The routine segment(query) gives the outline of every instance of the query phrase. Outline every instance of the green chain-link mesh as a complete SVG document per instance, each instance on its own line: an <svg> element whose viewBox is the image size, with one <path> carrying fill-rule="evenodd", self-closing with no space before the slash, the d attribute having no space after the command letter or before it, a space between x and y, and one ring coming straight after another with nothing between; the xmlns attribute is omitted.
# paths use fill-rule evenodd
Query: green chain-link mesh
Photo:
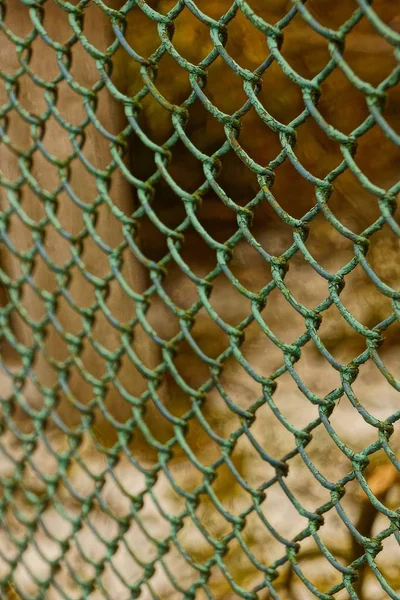
<svg viewBox="0 0 400 600"><path fill-rule="evenodd" d="M0 0L2 101L0 185L3 193L1 218L2 354L0 597L4 598L250 598L400 598L400 576L393 546L400 543L395 429L400 413L395 407L400 385L379 352L384 337L400 320L399 279L381 276L366 257L376 236L399 238L400 229L395 213L400 181L392 176L378 186L357 161L363 138L378 129L386 140L368 151L371 163L396 162L400 136L384 110L400 78L400 38L396 2L348 1L342 23L328 22L335 0L314 12L315 3L234 0L165 2L86 0ZM346 133L324 116L324 87L340 71L368 112ZM354 211L350 201L337 216L329 201L336 184L348 173L377 212L359 232L345 217ZM341 294L356 269L362 269L377 294L375 318L363 324ZM350 244L339 269L322 266L307 239L318 221ZM370 33L360 43L365 62L373 61L381 39L392 67L370 83L357 74L346 51L363 23ZM319 333L333 308L350 333L362 343L349 359L340 360ZM373 365L381 417L377 418L354 389L363 366ZM301 331L284 342L265 312L277 293L289 312L279 313L291 332L291 318L301 318ZM282 357L277 365L259 345L257 365L247 355L245 341L255 329ZM334 423L335 413L355 431L366 424L375 431L371 441L352 446ZM186 376L179 359L184 346L207 367L201 384ZM201 315L209 320L210 338L227 340L217 352L207 352L194 334ZM307 45L318 55L317 37L325 49L324 68L305 73L300 64ZM292 239L276 253L267 250L261 235L285 225ZM308 141L300 132L312 122L328 146L310 146L309 162L299 153ZM243 302L232 320L212 302L222 276L225 282L223 306ZM296 366L312 345L319 355L307 384ZM294 170L291 198L274 191L284 164ZM330 452L330 439L347 466L340 474L316 458ZM245 246L255 252L246 264L247 279L234 272L236 251ZM166 339L151 319L152 308L165 321L175 318L179 327ZM311 390L327 367L338 376L329 393ZM294 27L304 33L296 62L285 51ZM60 107L68 90L82 110L75 120ZM340 150L324 173L311 166L330 153L330 142ZM289 276L299 257L307 267L294 292ZM96 151L86 154L88 138L98 135L105 161L96 162ZM212 257L211 269L196 270L189 258L203 254ZM67 353L58 355L45 344L51 329ZM85 57L94 68L90 84L75 67ZM110 345L95 333L101 312L110 333ZM380 261L396 264L396 239L390 251L383 245ZM338 89L335 101L346 112L355 100ZM270 273L250 286L253 261ZM92 289L83 307L72 282L80 275L77 285ZM294 381L296 390L275 401L283 381ZM113 410L114 391L128 409L120 419ZM113 129L111 99L125 113ZM63 207L78 217L79 228L69 227ZM120 199L127 189L134 197L130 213ZM104 369L90 372L89 361L100 355ZM127 381L139 376L148 383L132 391ZM327 285L323 301L314 289L316 278ZM60 159L56 144L68 138L69 150ZM247 398L243 381L251 380L257 396ZM61 306L68 307L74 326L59 317ZM94 181L92 197L80 188L82 180ZM126 275L128 262L149 279ZM286 120L272 107L278 101L286 105ZM57 30L68 25L69 37L57 42ZM306 186L309 205L302 204L300 178ZM192 232L198 237L190 254L185 245ZM235 40L235 23L242 23L244 38ZM276 146L264 143L263 130L274 136ZM241 86L241 96L231 89L231 74ZM152 344L156 360L146 358L145 344ZM235 227L226 236L222 214ZM202 219L213 195L212 218ZM326 536L324 527L333 513L336 520ZM217 144L213 124L221 127L222 142ZM74 370L80 373L79 385L69 385ZM362 202L356 205L355 219L367 210ZM71 173L78 162L82 170L73 183ZM52 121L51 140L46 143L46 123ZM12 46L16 64L3 58ZM40 356L54 375L47 380ZM113 188L115 177L121 177L125 186ZM274 448L267 441L282 430ZM215 411L207 398L220 397ZM17 4L20 18L8 20ZM324 500L314 494L315 485L325 493ZM95 33L105 26L109 40ZM24 143L15 131L26 127ZM302 300L308 287L311 308ZM237 453L245 439L249 452ZM196 294L185 296L189 281ZM31 197L41 208L30 211ZM252 139L246 147L246 122ZM231 423L225 434L219 420ZM15 160L14 175L5 166ZM129 377L121 381L122 364ZM279 489L276 503L267 503ZM393 159L384 144L393 146ZM89 360L82 358L90 345Z"/></svg>

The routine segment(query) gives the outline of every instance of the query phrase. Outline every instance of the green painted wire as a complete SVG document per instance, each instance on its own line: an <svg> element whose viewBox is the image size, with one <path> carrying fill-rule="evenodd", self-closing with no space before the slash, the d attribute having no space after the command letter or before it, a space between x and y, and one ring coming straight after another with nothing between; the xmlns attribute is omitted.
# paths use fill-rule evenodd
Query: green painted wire
<svg viewBox="0 0 400 600"><path fill-rule="evenodd" d="M387 92L400 81L400 65L376 88L360 79L343 58L343 40L364 15L400 56L400 36L381 20L369 0L358 0L358 9L336 32L317 22L304 3L294 0L286 16L273 26L256 14L245 0L234 0L218 21L208 16L191 0L178 0L167 14L159 13L143 0L128 0L120 10L111 9L104 0L92 0L111 20L116 42L104 53L89 43L82 30L82 18L91 0L82 0L74 5L65 0L53 0L69 17L72 37L64 47L49 37L42 20L47 0L20 0L22 10L29 11L33 31L23 40L12 33L3 17L11 0L0 0L0 27L17 49L21 67L13 76L0 72L9 101L0 108L0 133L3 143L13 150L5 125L7 114L15 110L31 127L33 147L17 154L21 177L14 184L0 177L0 184L7 192L10 208L0 214L0 239L6 251L15 254L22 266L21 279L12 282L2 270L0 278L8 293L8 302L0 311L2 335L21 357L22 369L14 378L15 396L34 421L34 433L15 432L24 447L24 457L15 463L13 480L1 480L4 491L0 504L1 514L12 501L14 491L20 484L37 437L44 436L44 425L55 404L58 391L40 387L47 401L40 411L29 410L19 390L33 363L35 349L44 348L43 329L55 319L57 299L68 286L72 264L85 268L81 258L84 238L90 236L103 247L93 223L98 206L106 202L121 223L125 241L117 248L107 250L112 273L137 306L137 321L162 349L162 362L153 372L136 360L135 365L148 380L148 388L132 406L132 418L118 428L118 441L106 455L111 471L119 454L128 445L132 428L137 426L158 453L158 463L146 472L147 490L133 499L129 517L117 518L119 534L111 541L102 540L108 549L102 561L94 564L95 575L88 582L71 573L85 598L101 583L101 574L117 550L131 520L136 520L146 537L157 547L157 558L142 564L143 576L132 585L119 573L132 598L138 598L160 563L174 588L186 599L194 598L200 588L212 599L208 586L212 567L217 565L229 582L236 597L255 599L262 590L268 590L271 598L280 599L274 585L283 564L288 563L314 597L329 600L345 588L351 598L357 598L353 585L363 564L372 569L389 598L399 598L380 573L375 560L386 538L399 532L400 514L385 507L372 493L363 474L373 454L383 449L397 470L400 465L389 446L394 424L400 417L400 411L380 422L358 403L351 386L363 364L372 360L395 390L400 387L377 353L384 332L400 315L400 293L381 280L367 261L369 237L387 223L398 236L400 229L393 216L400 183L387 190L375 186L358 168L353 156L356 143L376 123L397 146L400 139L382 113ZM365 97L371 114L348 136L325 121L317 106L322 84L334 68L339 68ZM297 13L327 41L331 58L326 67L311 80L301 77L279 51L282 33ZM381 216L366 230L357 235L345 227L330 210L328 203L333 183L348 168L366 191L378 198ZM370 329L359 322L340 301L344 278L360 264L382 294L391 300L394 312L380 324ZM296 156L296 129L311 116L327 135L341 147L343 162L321 180L305 169ZM273 60L300 89L304 100L304 111L286 126L274 118L258 100L259 82ZM312 257L305 244L309 225L320 212L339 233L352 241L355 256L336 273L329 273ZM286 213L273 196L274 171L284 159L290 160L296 170L315 187L316 205L298 220ZM170 534L161 542L153 538L144 526L140 512L147 494L157 501L153 489L159 472L163 472L176 492L185 499L186 509L174 518L163 513L170 525ZM266 38L271 56L253 72L240 66L226 51L226 27L240 13ZM318 334L323 313L334 304L350 327L366 339L366 349L349 364L340 364L325 347ZM211 103L205 92L207 71L219 57L243 80L247 101L235 114L226 114ZM344 392L364 420L377 429L377 441L357 453L343 443L328 419ZM310 391L294 369L303 348L311 339L340 376L342 384L322 399ZM292 257L299 252L319 275L328 281L329 297L311 310L294 298L284 279ZM241 146L238 137L242 118L253 109L265 125L278 134L283 152L266 166L256 163ZM341 504L347 482L357 480L375 509L387 517L388 527L370 540L356 531ZM231 149L257 177L260 191L244 206L237 205L217 183L219 159ZM198 65L187 61L173 45L172 27L182 10L189 10L209 31L213 49ZM269 255L252 235L251 224L257 205L268 202L281 220L293 230L293 244L280 256ZM329 482L308 457L307 448L316 427L323 427L352 464L352 470L336 483ZM259 408L266 404L295 439L297 448L279 460L267 455L250 431ZM268 378L256 373L240 350L244 332L254 320L271 342L282 350L285 363ZM270 294L277 288L304 320L307 330L292 344L281 342L260 315ZM308 525L292 540L283 539L260 509L269 487L277 482ZM229 265L234 247L244 238L271 267L272 281L257 293L247 290L234 276ZM318 417L302 429L296 429L280 411L273 398L277 380L288 371L306 398L318 408ZM290 459L299 454L312 474L330 493L331 500L311 513L303 508L285 484ZM345 567L338 562L317 534L325 513L335 509L361 547L360 557ZM200 151L184 133L191 104L199 100L211 116L224 127L226 141L211 157ZM246 411L235 405L217 382L224 363L232 355L261 386L262 394ZM299 541L312 536L328 562L342 575L342 581L324 594L305 576L298 560ZM203 194L212 189L222 203L236 215L238 230L224 243L217 242L202 226L196 214ZM224 322L214 309L209 298L212 283L222 272L251 305L251 313L236 326ZM23 314L33 332L34 349L19 344L10 328L10 314L19 306L23 285L28 281L45 302L47 313L38 323ZM230 457L237 442L243 435L275 471L274 477L253 490L237 471ZM250 513L256 512L268 530L285 548L283 556L266 566L259 562L240 534ZM179 106L171 104L157 88L156 67L166 52L188 73L192 93ZM211 488L217 469L224 462L252 499L251 506L236 517L228 513ZM47 490L44 498L29 497L37 510L35 520L39 521L60 481L67 481L67 469L79 446L82 432L91 425L91 410L80 406L83 428L70 434L70 448L57 458L60 465L56 476L42 476ZM215 385L231 411L238 416L242 425L227 439L218 438L202 414L202 400ZM180 141L203 166L204 182L193 194L184 191L168 172L168 161ZM150 139L137 122L141 102L149 93L171 116L174 132L162 147ZM197 314L203 308L228 336L230 345L217 359L210 359L200 349L190 333ZM126 18L132 9L141 10L157 27L160 47L149 57L142 57L125 38ZM193 273L180 254L185 232L191 226L216 253L215 269L202 278ZM173 360L177 345L185 339L208 366L211 378L198 389L191 389L175 370ZM263 576L262 583L249 592L235 583L222 558L234 538ZM198 289L198 301L186 310L177 309L162 287L163 273L173 260ZM186 217L176 229L170 229L159 220L151 205L156 185L163 178L185 207ZM110 72L113 56L120 47L139 65L143 85L133 98L122 93L111 80ZM145 214L167 239L168 252L158 264L144 256L135 242L135 222ZM167 343L159 338L146 319L147 306L156 292L179 318L180 332ZM134 177L122 159L128 138L133 132L153 154L157 170L146 182ZM188 423L195 415L209 436L220 445L221 458L204 468L184 439ZM127 127L118 137L105 131L96 115L98 93L105 87L125 108ZM83 155L81 134L90 123L109 139L112 162L104 171L94 168ZM156 392L164 371L172 372L176 383L192 398L192 409L177 419L159 400ZM214 549L211 557L203 564L195 563L181 548L177 535L189 516ZM69 186L69 164L77 155L97 181L98 199L90 205L79 201ZM193 492L185 492L174 480L167 465L175 446L180 446L204 479ZM49 83L30 71L30 48L37 36L57 53L59 75ZM111 173L119 168L137 192L139 207L129 217L113 205L108 194ZM100 78L91 90L85 88L72 78L70 46L79 41L96 63ZM88 117L78 126L72 126L58 113L56 103L57 85L64 80L81 98ZM203 493L208 494L215 507L232 526L232 533L217 541L206 531L195 512ZM53 116L69 134L74 153L64 160L53 158L41 144L47 119ZM123 251L129 247L149 273L151 284L142 297L129 288L120 271ZM64 231L57 218L57 196L66 189L82 211L85 228L76 237ZM39 120L18 103L18 78L26 72L42 90L48 107ZM142 420L142 406L150 397L173 427L174 435L166 445L155 440ZM51 193L42 191L30 173L33 154L37 146L60 174L60 186ZM195 583L185 590L163 563L172 542L199 575ZM46 253L43 244L45 228L49 223L71 244L72 258L60 268ZM32 221L18 202L19 189L26 180L43 203L46 216L38 223ZM15 213L31 231L36 244L28 252L19 253L8 236L9 221ZM38 253L56 275L59 291L53 295L37 288L31 275ZM0 587L6 593L22 555L33 539L37 524L18 513L29 534L22 540L9 533L19 551ZM96 304L85 310L70 301L90 332L92 311L108 310L102 293L108 282L87 274L96 291ZM132 342L129 328L114 321L124 346L114 352L99 348L108 366L107 378L112 379L120 357ZM60 505L56 507L72 524L71 539L81 527L101 491L101 478L94 492L83 499L80 516L71 518ZM65 334L72 355L62 364L55 364L61 387L67 385L66 372L83 345L80 335ZM52 584L63 598L69 598L53 579L58 560L48 560L52 575L45 581L37 581L42 599ZM3 401L2 429L12 426L10 407ZM106 380L94 381L87 375L101 398ZM69 543L58 542L65 553Z"/></svg>

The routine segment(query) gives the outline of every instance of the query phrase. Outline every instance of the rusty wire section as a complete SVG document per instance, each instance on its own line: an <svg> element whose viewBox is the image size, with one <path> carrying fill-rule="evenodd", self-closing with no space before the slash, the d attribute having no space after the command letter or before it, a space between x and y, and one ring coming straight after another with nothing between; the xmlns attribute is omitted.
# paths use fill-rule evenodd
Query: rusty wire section
<svg viewBox="0 0 400 600"><path fill-rule="evenodd" d="M2 532L0 587L4 598L275 598L400 598L400 580L395 558L387 569L378 559L387 542L400 543L397 484L396 427L400 414L386 391L400 392L400 383L379 350L400 319L399 270L384 277L368 255L376 238L396 240L377 257L381 264L398 264L400 227L395 215L400 183L392 174L377 180L364 170L363 139L378 130L380 137L365 154L383 175L389 163L398 170L400 136L386 110L400 77L400 36L393 4L356 0L338 25L315 9L317 2L213 2L107 2L100 0L0 0L0 22L5 48L12 48L15 64L1 56L1 278L4 294L1 310L2 367L1 414L1 508ZM323 108L325 86L340 72L362 103L357 126L349 130L331 122ZM374 290L375 317L363 323L341 294L358 268ZM322 238L331 230L351 247L338 269L320 265L315 243L307 241L314 227ZM334 309L334 328L346 323L348 339L362 340L351 357L341 361L320 332ZM374 379L385 416L376 417L354 389L363 366L376 365ZM371 83L356 72L345 52L352 45L371 62L382 53L392 66ZM321 362L338 378L330 391L319 395L296 367L311 346L319 357L312 365L314 382L325 377ZM294 382L298 399L314 411L304 426L290 420L296 405L275 402L281 380ZM287 342L264 311L277 295L286 308L281 320L301 319L300 333ZM317 465L310 450L317 439L321 456L328 436L345 466L340 476ZM245 247L254 253L245 270L262 263L263 274L250 289L234 269L237 249ZM369 426L370 441L353 447L333 418L345 419ZM347 194L342 212L331 209L331 199L343 178L350 177L362 201L354 204ZM306 74L284 50L297 45L299 58L324 49L323 67ZM179 361L183 346L206 367L202 383L194 383ZM277 491L289 501L292 527L289 537L274 519L281 503L267 504ZM312 495L306 506L289 482L292 474L325 492L324 502ZM213 325L211 337L222 340L217 352L207 352L195 332L201 316ZM262 234L285 226L291 238L278 253L270 250ZM212 302L222 276L226 304L240 302L239 318L232 319ZM257 349L259 362L254 363L244 349L253 330L272 350ZM195 234L194 254L212 257L206 269L196 271L184 244ZM234 228L221 237L206 218L208 205L215 221L223 213ZM345 214L368 215L367 205L377 212L360 230L348 223ZM283 170L296 184L289 200L275 181ZM177 322L173 335L163 335L151 315ZM309 125L322 142L306 154L307 138L299 133ZM287 277L302 259L310 279L298 275L295 292ZM268 440L279 426L291 442L270 447ZM244 398L239 378L251 380L256 395ZM283 118L276 109L288 88L293 91ZM243 103L233 93L227 71L240 83ZM323 300L312 297L316 280L327 286ZM355 100L337 94L338 114ZM86 57L93 68L86 80L78 66ZM220 417L213 420L210 399L218 397ZM245 442L249 448L245 465L236 450ZM245 34L238 40L232 27L240 22ZM333 530L326 536L325 524L334 513ZM195 295L185 297L185 281L191 283ZM17 4L22 26L11 16ZM203 54L196 62L188 60L199 48ZM352 506L344 502L356 485ZM342 527L344 533L339 544L333 534ZM361 26L369 27L369 35L356 34ZM261 479L251 478L257 462ZM316 570L308 569L309 560L319 561ZM300 33L291 46L291 30ZM307 287L311 304L302 301ZM96 134L103 142L89 145ZM58 40L57 29L69 35Z"/></svg>

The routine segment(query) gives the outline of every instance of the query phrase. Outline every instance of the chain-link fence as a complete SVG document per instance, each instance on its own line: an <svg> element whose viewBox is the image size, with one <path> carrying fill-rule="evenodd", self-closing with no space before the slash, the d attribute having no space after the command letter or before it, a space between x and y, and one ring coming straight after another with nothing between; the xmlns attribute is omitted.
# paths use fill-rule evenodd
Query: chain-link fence
<svg viewBox="0 0 400 600"><path fill-rule="evenodd" d="M400 598L399 523L399 418L400 226L396 212L400 181L400 5L394 0L0 0L1 384L0 475L0 595L6 599L288 599Z"/></svg>

